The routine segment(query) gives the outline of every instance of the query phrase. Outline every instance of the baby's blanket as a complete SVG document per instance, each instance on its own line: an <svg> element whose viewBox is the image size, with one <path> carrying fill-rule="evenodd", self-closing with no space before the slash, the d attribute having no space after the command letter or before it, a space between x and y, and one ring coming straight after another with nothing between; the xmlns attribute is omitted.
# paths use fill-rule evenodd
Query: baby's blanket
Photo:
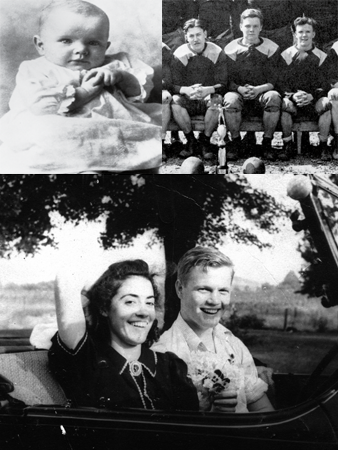
<svg viewBox="0 0 338 450"><path fill-rule="evenodd" d="M0 149L0 167L2 173L76 173L86 171L134 171L159 167L161 162L161 105L141 103L147 97L151 83L152 69L138 60L133 64L126 54L121 53L110 57L109 63L116 63L118 67L133 73L140 82L141 96L136 99L128 99L118 89L106 90L82 108L74 113L60 113L70 95L65 86L79 86L81 74L52 64L42 58L24 63L17 76L17 86L10 103L11 111L0 120L0 138L5 144ZM36 115L31 112L27 105L42 98L51 109L51 114Z"/></svg>

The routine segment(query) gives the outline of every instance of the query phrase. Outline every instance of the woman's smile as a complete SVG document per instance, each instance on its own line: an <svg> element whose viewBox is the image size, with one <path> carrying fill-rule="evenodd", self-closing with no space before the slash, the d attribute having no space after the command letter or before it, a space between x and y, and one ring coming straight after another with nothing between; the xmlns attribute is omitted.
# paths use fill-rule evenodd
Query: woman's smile
<svg viewBox="0 0 338 450"><path fill-rule="evenodd" d="M110 310L105 313L108 318L111 335L111 341L114 348L118 347L127 348L138 346L145 342L148 334L155 318L154 293L151 282L147 279L140 276L131 276L122 282L122 284L112 300Z"/></svg>

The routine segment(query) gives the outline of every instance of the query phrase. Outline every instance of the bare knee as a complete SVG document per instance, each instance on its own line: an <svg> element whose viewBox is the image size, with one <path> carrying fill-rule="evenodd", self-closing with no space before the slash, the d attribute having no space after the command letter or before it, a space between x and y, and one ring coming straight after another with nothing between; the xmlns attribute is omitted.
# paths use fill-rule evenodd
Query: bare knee
<svg viewBox="0 0 338 450"><path fill-rule="evenodd" d="M173 95L172 99L172 103L171 103L173 108L180 107L178 108L183 108L183 100L181 95Z"/></svg>
<svg viewBox="0 0 338 450"><path fill-rule="evenodd" d="M233 92L228 92L224 97L224 106L225 112L230 113L237 113L242 111L243 107L243 99L241 95L237 93Z"/></svg>
<svg viewBox="0 0 338 450"><path fill-rule="evenodd" d="M318 115L321 116L327 113L329 113L327 115L331 114L329 112L331 108L331 103L328 97L323 97L319 99L318 100L315 105L315 109Z"/></svg>
<svg viewBox="0 0 338 450"><path fill-rule="evenodd" d="M163 92L162 90L162 104L170 104L171 100L172 102L172 97L170 93L168 91L164 90Z"/></svg>
<svg viewBox="0 0 338 450"><path fill-rule="evenodd" d="M276 91L272 90L267 92L263 94L262 98L262 102L264 109L264 111L269 112L279 112L281 108L282 102L282 100L280 94Z"/></svg>

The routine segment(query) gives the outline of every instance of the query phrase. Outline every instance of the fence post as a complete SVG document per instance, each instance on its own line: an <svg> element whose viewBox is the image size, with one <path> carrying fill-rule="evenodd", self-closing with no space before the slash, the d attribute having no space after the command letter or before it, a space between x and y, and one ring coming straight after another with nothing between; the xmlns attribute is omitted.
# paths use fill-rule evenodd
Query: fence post
<svg viewBox="0 0 338 450"><path fill-rule="evenodd" d="M296 320L298 311L296 306L294 309L294 315L293 326L296 330Z"/></svg>
<svg viewBox="0 0 338 450"><path fill-rule="evenodd" d="M288 315L288 308L285 308L284 315L284 322L283 331L285 331L287 327Z"/></svg>

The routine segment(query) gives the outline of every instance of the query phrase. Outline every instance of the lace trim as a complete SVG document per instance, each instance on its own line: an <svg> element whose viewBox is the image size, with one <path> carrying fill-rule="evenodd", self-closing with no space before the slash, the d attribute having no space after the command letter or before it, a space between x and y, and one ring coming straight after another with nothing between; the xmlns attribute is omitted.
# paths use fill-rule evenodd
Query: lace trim
<svg viewBox="0 0 338 450"><path fill-rule="evenodd" d="M77 355L85 343L87 339L88 335L88 333L86 332L80 346L77 347L75 351L70 351L65 345L62 341L59 335L59 333L57 333L57 341L60 347L67 353L73 356Z"/></svg>
<svg viewBox="0 0 338 450"><path fill-rule="evenodd" d="M75 95L76 91L74 86L72 85L67 85L62 87L62 88L56 97L56 98L59 103L59 110L58 108L57 114L63 115L69 113L69 107L75 100Z"/></svg>

